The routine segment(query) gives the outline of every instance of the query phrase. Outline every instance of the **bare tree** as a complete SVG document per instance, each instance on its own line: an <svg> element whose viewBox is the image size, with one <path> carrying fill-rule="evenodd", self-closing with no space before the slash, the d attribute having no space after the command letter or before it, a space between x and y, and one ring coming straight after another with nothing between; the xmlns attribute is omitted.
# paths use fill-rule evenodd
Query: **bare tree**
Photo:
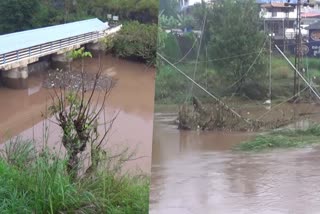
<svg viewBox="0 0 320 214"><path fill-rule="evenodd" d="M98 84L102 76L102 66L100 61L98 70L93 79L93 83L90 88L85 78L84 64L83 61L85 57L90 57L92 56L82 48L73 52L69 57L76 58L81 58L81 83L75 88L68 88L67 84L60 84L60 88L53 88L54 93L50 95L54 103L49 108L50 114L55 116L57 123L61 128L63 132L62 143L67 152L67 172L75 179L79 171L80 159L81 154L85 151L88 146L91 146L89 153L91 158L91 170L97 168L99 158L103 153L102 146L116 118L117 114L109 121L104 121L103 124L106 128L101 136L98 131L99 118L105 110L105 104L112 87L111 81L103 87L98 88ZM94 96L98 91L98 99L94 102Z"/></svg>

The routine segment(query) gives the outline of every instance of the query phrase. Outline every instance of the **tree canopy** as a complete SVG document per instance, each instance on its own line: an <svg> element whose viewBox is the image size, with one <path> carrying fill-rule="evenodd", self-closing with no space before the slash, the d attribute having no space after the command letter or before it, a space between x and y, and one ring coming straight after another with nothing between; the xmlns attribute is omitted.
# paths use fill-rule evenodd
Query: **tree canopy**
<svg viewBox="0 0 320 214"><path fill-rule="evenodd" d="M158 0L77 0L0 0L0 11L1 15L0 20L0 34L4 34L19 31L35 28L65 23L96 17L104 21L108 21L108 14L119 15L120 21L135 20L144 23L157 23L158 17Z"/></svg>
<svg viewBox="0 0 320 214"><path fill-rule="evenodd" d="M264 43L265 39L264 33L260 31L260 22L257 10L257 6L254 2L254 0L224 0L214 5L213 9L208 11L207 29L209 29L208 48L211 59L225 59L214 61L214 66L221 75L231 82L237 81L236 87L239 91L246 80L254 78L264 73L264 51L259 55L258 53Z"/></svg>
<svg viewBox="0 0 320 214"><path fill-rule="evenodd" d="M34 14L39 12L40 10L40 5L38 1L39 0L1 0L0 3L0 34L2 34L14 32L17 30L23 30L32 28L34 25L34 21L33 16Z"/></svg>

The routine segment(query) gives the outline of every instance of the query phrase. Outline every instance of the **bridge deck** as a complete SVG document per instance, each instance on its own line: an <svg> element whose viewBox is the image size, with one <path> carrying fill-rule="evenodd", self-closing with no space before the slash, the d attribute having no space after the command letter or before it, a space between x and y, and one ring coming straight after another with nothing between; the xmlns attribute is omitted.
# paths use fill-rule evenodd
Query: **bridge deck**
<svg viewBox="0 0 320 214"><path fill-rule="evenodd" d="M13 63L32 57L39 57L51 54L57 52L62 49L75 45L80 45L94 41L104 36L109 33L113 33L120 29L117 27L110 30L109 26L98 19L92 19L65 24L42 28L20 32L8 34L0 36L0 69L11 63Z"/></svg>

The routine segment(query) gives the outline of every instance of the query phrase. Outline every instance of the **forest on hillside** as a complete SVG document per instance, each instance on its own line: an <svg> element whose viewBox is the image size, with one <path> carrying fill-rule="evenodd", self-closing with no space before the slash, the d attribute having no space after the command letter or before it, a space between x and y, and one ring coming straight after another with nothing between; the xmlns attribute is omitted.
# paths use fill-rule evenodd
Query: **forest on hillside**
<svg viewBox="0 0 320 214"><path fill-rule="evenodd" d="M0 35L34 28L66 23L89 18L98 18L104 21L108 20L107 15L110 14L119 16L120 21L134 20L143 23L157 23L158 11L158 0L77 0L0 0Z"/></svg>

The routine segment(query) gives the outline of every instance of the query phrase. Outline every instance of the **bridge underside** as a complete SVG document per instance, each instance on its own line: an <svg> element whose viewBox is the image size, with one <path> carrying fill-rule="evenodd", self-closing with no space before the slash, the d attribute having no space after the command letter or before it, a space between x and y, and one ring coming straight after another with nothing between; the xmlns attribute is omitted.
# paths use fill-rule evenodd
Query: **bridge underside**
<svg viewBox="0 0 320 214"><path fill-rule="evenodd" d="M24 89L28 88L28 81L29 71L32 70L32 71L37 70L34 65L31 70L29 65L33 65L39 63L39 58L41 62L41 57L35 57L28 59L12 64L4 68L0 69L0 79L3 85L6 87L14 89ZM67 56L68 52L74 49L80 48L80 46L73 46L75 47L62 50L57 53L53 53L46 57L49 63L49 67L53 69L63 69L61 70L69 69L70 63L73 60ZM85 48L92 53L93 56L96 56L102 49L102 45L98 43L90 43L85 45Z"/></svg>

